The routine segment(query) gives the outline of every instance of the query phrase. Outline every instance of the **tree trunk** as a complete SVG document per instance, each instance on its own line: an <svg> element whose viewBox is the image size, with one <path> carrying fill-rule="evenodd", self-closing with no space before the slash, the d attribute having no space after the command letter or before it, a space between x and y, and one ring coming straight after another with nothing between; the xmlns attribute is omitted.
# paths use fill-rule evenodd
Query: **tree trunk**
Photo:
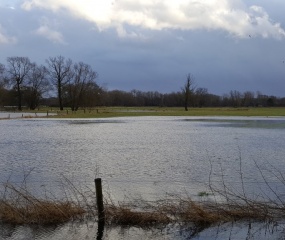
<svg viewBox="0 0 285 240"><path fill-rule="evenodd" d="M189 97L189 93L188 89L185 89L185 111L188 111L188 107Z"/></svg>
<svg viewBox="0 0 285 240"><path fill-rule="evenodd" d="M21 111L22 111L22 99L20 98L22 98L21 94L20 83L17 79L17 88L18 102L18 110Z"/></svg>
<svg viewBox="0 0 285 240"><path fill-rule="evenodd" d="M58 95L59 105L61 112L63 110L62 97L61 85L62 84L58 83Z"/></svg>

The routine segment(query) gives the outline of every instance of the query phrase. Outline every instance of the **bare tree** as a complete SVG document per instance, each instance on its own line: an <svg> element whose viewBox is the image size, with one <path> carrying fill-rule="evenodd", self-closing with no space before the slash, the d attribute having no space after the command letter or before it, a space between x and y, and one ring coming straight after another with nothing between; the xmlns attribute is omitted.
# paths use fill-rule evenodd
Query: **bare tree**
<svg viewBox="0 0 285 240"><path fill-rule="evenodd" d="M63 103L62 99L63 93L63 88L70 80L72 72L71 70L72 64L72 60L70 59L66 59L62 56L59 56L55 57L51 57L48 59L46 61L48 65L49 74L52 84L56 87L57 91L58 98L60 110L63 110Z"/></svg>
<svg viewBox="0 0 285 240"><path fill-rule="evenodd" d="M243 93L243 97L242 102L243 102L243 106L247 107L252 106L254 106L254 92L248 91L247 91Z"/></svg>
<svg viewBox="0 0 285 240"><path fill-rule="evenodd" d="M33 110L37 107L39 106L40 99L42 98L43 94L49 91L50 89L50 84L47 78L48 74L48 69L44 66L38 66L34 64L29 75L29 80L25 89L24 97L29 106L30 109Z"/></svg>
<svg viewBox="0 0 285 240"><path fill-rule="evenodd" d="M5 65L1 63L0 64L0 76L2 76L5 70Z"/></svg>
<svg viewBox="0 0 285 240"><path fill-rule="evenodd" d="M99 85L95 82L90 82L88 85L88 89L87 87L85 92L84 90L84 96L81 103L83 107L92 107L97 106L101 104L101 100L104 94L104 92L102 88L98 86Z"/></svg>
<svg viewBox="0 0 285 240"><path fill-rule="evenodd" d="M5 72L5 65L0 63L0 89L2 87L3 88L5 84L4 74Z"/></svg>
<svg viewBox="0 0 285 240"><path fill-rule="evenodd" d="M0 105L3 105L3 97L5 90L4 85L5 87L4 75L5 69L5 65L4 65L0 63Z"/></svg>
<svg viewBox="0 0 285 240"><path fill-rule="evenodd" d="M242 99L242 95L239 91L235 90L233 91L232 89L230 92L230 97L231 105L234 107L240 107L241 105Z"/></svg>
<svg viewBox="0 0 285 240"><path fill-rule="evenodd" d="M95 81L98 76L97 72L94 71L91 66L82 62L81 62L74 64L72 70L73 72L71 80L68 84L67 88L68 94L68 98L70 101L72 111L76 111L83 102L86 102L85 99L88 88L91 88L92 84L93 84L97 85Z"/></svg>
<svg viewBox="0 0 285 240"><path fill-rule="evenodd" d="M195 92L195 101L198 106L198 107L202 107L205 106L207 102L208 90L207 88L197 88Z"/></svg>
<svg viewBox="0 0 285 240"><path fill-rule="evenodd" d="M10 82L16 90L18 103L18 110L21 111L22 109L22 87L24 83L24 82L28 77L28 75L31 70L33 66L33 65L27 57L8 57L7 60L8 65L7 72L7 76Z"/></svg>
<svg viewBox="0 0 285 240"><path fill-rule="evenodd" d="M185 111L188 111L188 105L191 98L195 89L194 83L194 79L192 75L190 74L188 74L187 77L187 79L185 84L183 88L182 87L182 92L184 96L184 105Z"/></svg>

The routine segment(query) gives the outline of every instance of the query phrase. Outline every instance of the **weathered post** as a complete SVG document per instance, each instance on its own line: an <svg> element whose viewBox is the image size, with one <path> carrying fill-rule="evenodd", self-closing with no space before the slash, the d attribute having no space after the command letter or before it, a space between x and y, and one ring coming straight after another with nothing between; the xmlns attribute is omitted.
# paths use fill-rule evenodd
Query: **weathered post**
<svg viewBox="0 0 285 240"><path fill-rule="evenodd" d="M103 221L98 221L98 223L97 236L96 240L102 240L103 238L104 232L104 228L105 222Z"/></svg>
<svg viewBox="0 0 285 240"><path fill-rule="evenodd" d="M104 222L105 220L104 206L103 201L102 187L102 183L101 178L96 178L95 180L96 196L98 212L98 216L99 222Z"/></svg>

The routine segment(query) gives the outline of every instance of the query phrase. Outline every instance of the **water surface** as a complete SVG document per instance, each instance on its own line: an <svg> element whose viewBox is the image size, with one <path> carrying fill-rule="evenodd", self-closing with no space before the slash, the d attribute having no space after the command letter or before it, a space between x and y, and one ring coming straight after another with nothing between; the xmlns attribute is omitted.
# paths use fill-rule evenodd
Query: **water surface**
<svg viewBox="0 0 285 240"><path fill-rule="evenodd" d="M40 195L49 191L59 197L65 193L61 190L63 175L81 189L94 189L94 177L102 177L104 185L104 193L109 195L116 201L138 198L143 198L147 200L155 200L163 198L170 194L186 194L197 199L200 192L209 190L209 184L222 188L225 183L237 191L241 191L241 181L246 187L246 193L253 197L271 193L269 186L278 192L284 192L284 184L278 180L276 176L284 171L285 167L284 157L285 153L285 118L224 117L129 117L127 118L97 119L9 119L0 121L0 167L1 171L0 182L10 181L16 184L22 184L24 176L28 176L26 182L33 192ZM172 234L168 239L179 239ZM150 239L156 239L154 234L150 234ZM48 232L53 235L58 232ZM37 239L45 239L43 236Z"/></svg>

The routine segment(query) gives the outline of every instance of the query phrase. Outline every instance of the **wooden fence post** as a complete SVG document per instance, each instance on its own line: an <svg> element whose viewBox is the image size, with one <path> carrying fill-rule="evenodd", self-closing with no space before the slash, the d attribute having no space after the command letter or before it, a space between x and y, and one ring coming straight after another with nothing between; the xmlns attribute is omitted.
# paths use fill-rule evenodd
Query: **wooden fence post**
<svg viewBox="0 0 285 240"><path fill-rule="evenodd" d="M102 187L102 183L101 178L96 178L95 180L96 196L98 212L98 216L99 222L105 222L105 218L104 207L103 200Z"/></svg>
<svg viewBox="0 0 285 240"><path fill-rule="evenodd" d="M96 240L102 240L103 238L104 232L104 228L105 222L103 221L98 221L98 223L97 236Z"/></svg>

